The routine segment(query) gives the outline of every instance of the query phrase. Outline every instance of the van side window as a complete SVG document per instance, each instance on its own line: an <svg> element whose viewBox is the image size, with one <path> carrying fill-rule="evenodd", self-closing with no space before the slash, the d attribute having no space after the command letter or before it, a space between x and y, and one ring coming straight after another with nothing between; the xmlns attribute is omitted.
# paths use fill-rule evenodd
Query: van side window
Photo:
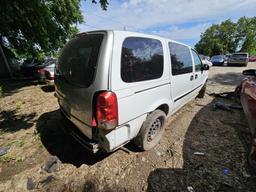
<svg viewBox="0 0 256 192"><path fill-rule="evenodd" d="M192 60L189 48L183 45L176 43L169 43L169 47L171 59L172 71L172 75L178 75L183 74L190 73L193 71L193 67Z"/></svg>
<svg viewBox="0 0 256 192"><path fill-rule="evenodd" d="M192 53L194 61L195 67L195 71L201 71L202 63L200 58L197 53L197 52L192 49Z"/></svg>
<svg viewBox="0 0 256 192"><path fill-rule="evenodd" d="M122 48L121 65L121 77L124 82L136 82L156 79L161 77L163 73L163 48L161 42L158 40L148 38L134 37L129 37L124 40Z"/></svg>

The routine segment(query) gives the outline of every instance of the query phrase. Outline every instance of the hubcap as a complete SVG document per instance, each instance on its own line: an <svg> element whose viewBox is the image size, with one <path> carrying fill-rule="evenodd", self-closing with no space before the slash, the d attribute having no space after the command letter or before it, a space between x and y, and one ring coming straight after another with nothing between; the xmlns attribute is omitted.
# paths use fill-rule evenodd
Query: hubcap
<svg viewBox="0 0 256 192"><path fill-rule="evenodd" d="M161 121L159 118L155 120L152 124L149 130L148 134L147 141L150 142L157 136L161 129L161 125L162 125Z"/></svg>

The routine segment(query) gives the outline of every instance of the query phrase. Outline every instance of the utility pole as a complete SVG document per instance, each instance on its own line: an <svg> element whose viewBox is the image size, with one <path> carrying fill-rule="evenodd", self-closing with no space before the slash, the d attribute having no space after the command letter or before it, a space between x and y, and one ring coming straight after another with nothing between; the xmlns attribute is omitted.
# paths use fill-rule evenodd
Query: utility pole
<svg viewBox="0 0 256 192"><path fill-rule="evenodd" d="M11 78L13 77L11 69L5 55L1 45L0 43L0 54L2 57L4 61L4 63L8 71Z"/></svg>

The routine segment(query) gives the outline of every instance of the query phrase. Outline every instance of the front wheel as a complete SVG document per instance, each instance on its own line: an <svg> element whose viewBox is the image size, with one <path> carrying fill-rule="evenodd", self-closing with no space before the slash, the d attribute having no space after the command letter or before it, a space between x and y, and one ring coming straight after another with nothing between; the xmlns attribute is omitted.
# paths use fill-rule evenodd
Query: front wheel
<svg viewBox="0 0 256 192"><path fill-rule="evenodd" d="M143 150L149 150L156 146L159 142L164 132L165 123L166 119L166 115L163 111L159 110L155 110L155 111L149 114L146 120L143 124L137 136L135 137L134 142L138 148L142 149Z"/></svg>
<svg viewBox="0 0 256 192"><path fill-rule="evenodd" d="M200 98L203 98L205 96L206 90L206 83L205 83L199 92L198 96L196 97Z"/></svg>

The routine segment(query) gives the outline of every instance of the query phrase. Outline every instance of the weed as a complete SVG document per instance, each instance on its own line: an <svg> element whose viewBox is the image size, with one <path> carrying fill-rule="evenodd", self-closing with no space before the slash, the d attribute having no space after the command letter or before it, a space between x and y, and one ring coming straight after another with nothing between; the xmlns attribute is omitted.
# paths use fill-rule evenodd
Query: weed
<svg viewBox="0 0 256 192"><path fill-rule="evenodd" d="M24 146L25 142L24 140L17 140L17 142L16 142L19 147L20 147Z"/></svg>
<svg viewBox="0 0 256 192"><path fill-rule="evenodd" d="M5 155L0 158L0 162L7 163L11 161L16 159L16 158L9 154L7 154Z"/></svg>
<svg viewBox="0 0 256 192"><path fill-rule="evenodd" d="M36 131L34 132L35 136L35 140L37 141L42 139L41 138L40 132Z"/></svg>
<svg viewBox="0 0 256 192"><path fill-rule="evenodd" d="M22 157L18 157L17 159L16 157L16 162L22 162L23 160L23 158Z"/></svg>

